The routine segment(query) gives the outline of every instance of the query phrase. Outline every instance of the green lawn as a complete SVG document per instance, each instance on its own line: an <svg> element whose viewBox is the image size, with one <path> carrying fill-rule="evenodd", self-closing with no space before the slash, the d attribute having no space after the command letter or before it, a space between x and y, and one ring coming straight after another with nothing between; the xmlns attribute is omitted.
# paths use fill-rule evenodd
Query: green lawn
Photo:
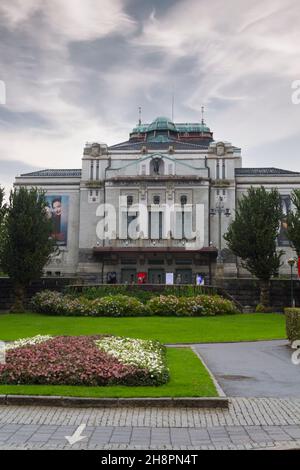
<svg viewBox="0 0 300 470"><path fill-rule="evenodd" d="M186 343L243 341L281 339L286 337L284 316L280 314L242 314L226 316L187 318L169 317L113 318L107 317L103 318L87 317L64 317L48 316L31 313L24 314L6 314L0 315L0 340L7 341L39 334L69 335L112 334L144 339L156 339L164 343Z"/></svg>
<svg viewBox="0 0 300 470"><path fill-rule="evenodd" d="M83 386L19 385L0 385L0 394L50 395L61 396L94 397L197 397L211 397L218 396L214 385L208 373L198 358L191 349L187 348L176 349L168 348L167 353L167 357L171 378L167 384L155 387L147 386L136 387L122 386L89 387Z"/></svg>

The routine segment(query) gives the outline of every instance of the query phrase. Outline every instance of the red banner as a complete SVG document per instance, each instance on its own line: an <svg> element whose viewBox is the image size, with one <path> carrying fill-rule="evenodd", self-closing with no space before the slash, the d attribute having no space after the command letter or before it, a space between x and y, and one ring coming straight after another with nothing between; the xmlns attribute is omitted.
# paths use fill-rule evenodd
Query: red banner
<svg viewBox="0 0 300 470"><path fill-rule="evenodd" d="M145 284L147 281L147 273L145 272L139 272L137 275L137 280L138 284Z"/></svg>

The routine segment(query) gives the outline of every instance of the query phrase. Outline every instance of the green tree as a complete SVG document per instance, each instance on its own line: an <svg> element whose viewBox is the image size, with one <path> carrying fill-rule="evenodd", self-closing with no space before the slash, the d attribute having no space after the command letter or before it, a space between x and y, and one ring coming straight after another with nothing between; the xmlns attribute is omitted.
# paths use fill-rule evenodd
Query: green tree
<svg viewBox="0 0 300 470"><path fill-rule="evenodd" d="M293 204L294 209L287 214L287 236L295 250L299 258L300 255L300 189L294 189L291 195L291 200Z"/></svg>
<svg viewBox="0 0 300 470"><path fill-rule="evenodd" d="M4 195L5 197L4 187L3 189L0 185L0 228L2 225L6 210L6 204L4 202Z"/></svg>
<svg viewBox="0 0 300 470"><path fill-rule="evenodd" d="M259 189L251 187L245 195L238 201L235 216L235 220L231 222L227 232L224 237L233 253L241 259L243 267L247 269L250 273L259 279L260 283L260 302L267 307L270 303L270 278L278 273L281 262L282 251L277 251L277 245L276 241L282 216L280 196L277 190L267 191L262 185Z"/></svg>
<svg viewBox="0 0 300 470"><path fill-rule="evenodd" d="M2 235L3 231L3 227L4 219L7 207L5 203L4 202L4 197L5 195L4 188L0 187L0 253L1 251ZM2 272L1 261L1 257L0 260L0 273Z"/></svg>
<svg viewBox="0 0 300 470"><path fill-rule="evenodd" d="M54 251L54 243L50 236L52 229L52 223L47 214L47 205L44 193L35 188L28 189L22 187L11 192L10 199L4 224L0 255L2 267L12 280L14 286L15 298L14 311L22 311L26 288L32 281L40 278L42 274L43 268L50 258L51 253Z"/></svg>

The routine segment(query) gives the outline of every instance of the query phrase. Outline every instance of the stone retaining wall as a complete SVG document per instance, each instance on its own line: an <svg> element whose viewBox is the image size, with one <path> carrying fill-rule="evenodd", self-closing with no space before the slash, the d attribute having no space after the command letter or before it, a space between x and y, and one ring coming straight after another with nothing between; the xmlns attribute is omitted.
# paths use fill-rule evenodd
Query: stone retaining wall
<svg viewBox="0 0 300 470"><path fill-rule="evenodd" d="M242 278L243 279L229 278L223 280L222 285L225 293L232 297L244 307L249 306L252 311L259 302L259 284L257 280ZM271 298L274 309L282 312L283 308L291 305L291 285L290 280L271 280ZM72 278L43 278L42 280L32 283L27 292L27 301L37 292L46 289L62 291L65 286L76 283L76 279ZM12 282L7 278L0 278L0 310L7 310L11 307L13 300ZM300 280L294 280L294 295L296 306L300 306ZM163 291L164 286L141 285L137 288L148 290L155 290L159 293ZM222 289L215 289L220 293L222 293ZM208 293L214 289L207 288ZM113 289L113 285L109 286Z"/></svg>

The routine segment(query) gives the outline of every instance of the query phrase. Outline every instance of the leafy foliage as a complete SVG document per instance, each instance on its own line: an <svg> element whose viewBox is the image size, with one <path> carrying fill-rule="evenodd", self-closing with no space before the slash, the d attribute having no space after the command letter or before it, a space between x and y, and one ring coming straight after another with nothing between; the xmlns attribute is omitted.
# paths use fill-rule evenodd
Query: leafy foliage
<svg viewBox="0 0 300 470"><path fill-rule="evenodd" d="M227 232L223 237L227 242L230 249L235 255L241 258L243 266L252 274L261 280L268 281L272 275L276 275L281 265L281 257L284 252L276 250L276 241L282 215L280 196L277 190L267 191L264 187L256 188L251 187L248 191L238 202L234 221L232 221Z"/></svg>
<svg viewBox="0 0 300 470"><path fill-rule="evenodd" d="M294 189L291 195L291 200L295 210L290 211L287 215L287 236L296 251L298 256L300 256L300 189Z"/></svg>
<svg viewBox="0 0 300 470"><path fill-rule="evenodd" d="M7 210L3 232L3 242L1 245L1 263L4 270L10 277L13 281L15 285L24 286L28 285L31 281L37 279L41 276L43 268L48 261L54 249L54 243L50 238L52 227L51 221L47 216L46 208L47 204L43 193L34 188L29 189L25 188L20 188L11 192L9 206Z"/></svg>
<svg viewBox="0 0 300 470"><path fill-rule="evenodd" d="M3 226L5 215L7 208L6 204L4 202L4 198L5 192L4 194L4 189L0 187L0 248L3 238ZM1 265L1 256L0 258L0 267ZM0 251L0 256L1 254L1 249ZM1 273L1 269L0 271Z"/></svg>
<svg viewBox="0 0 300 470"><path fill-rule="evenodd" d="M7 208L6 204L4 202L4 197L5 193L4 192L4 188L0 187L0 228L1 228L4 218Z"/></svg>
<svg viewBox="0 0 300 470"><path fill-rule="evenodd" d="M192 297L177 297L173 295L152 297L145 305L134 297L125 296L120 294L91 299L82 296L77 298L57 292L46 290L36 294L32 299L31 304L32 309L37 312L51 315L66 316L104 316L109 317L142 316L154 315L161 316L202 316L232 314L239 313L233 302L218 296L200 295Z"/></svg>
<svg viewBox="0 0 300 470"><path fill-rule="evenodd" d="M75 298L81 297L83 296L89 300L93 300L108 296L112 296L120 294L133 297L145 304L151 299L160 295L174 295L177 297L192 297L203 294L214 294L217 292L214 288L206 286L191 285L159 286L159 291L155 290L147 290L143 289L143 286L131 285L114 285L92 286L84 286L86 287L70 285L65 288L65 293Z"/></svg>
<svg viewBox="0 0 300 470"><path fill-rule="evenodd" d="M292 342L296 340L300 340L300 308L287 308L283 311L285 312L286 324L286 331L288 339Z"/></svg>

